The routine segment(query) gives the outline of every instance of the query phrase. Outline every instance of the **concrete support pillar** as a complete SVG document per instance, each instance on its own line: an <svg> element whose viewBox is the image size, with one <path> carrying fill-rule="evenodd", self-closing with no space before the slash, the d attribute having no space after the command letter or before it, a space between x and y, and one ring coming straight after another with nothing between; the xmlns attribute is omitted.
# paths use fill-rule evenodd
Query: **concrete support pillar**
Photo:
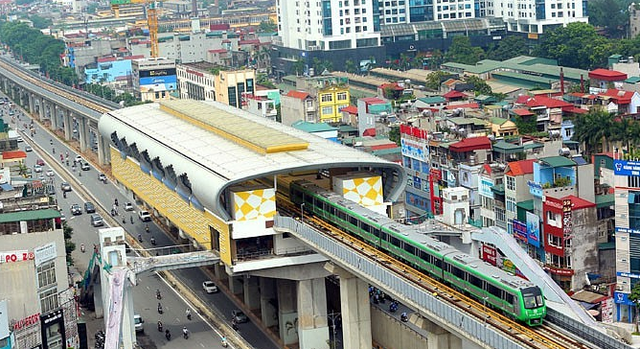
<svg viewBox="0 0 640 349"><path fill-rule="evenodd" d="M30 93L28 94L29 110L30 115L34 115L35 111L35 95L34 95Z"/></svg>
<svg viewBox="0 0 640 349"><path fill-rule="evenodd" d="M259 277L260 301L261 316L263 324L267 327L278 326L278 316L276 306L277 302L276 287L276 280L271 278L263 277Z"/></svg>
<svg viewBox="0 0 640 349"><path fill-rule="evenodd" d="M296 302L296 281L281 279L277 280L278 305L279 331L280 337L285 345L293 344L298 342L298 316Z"/></svg>
<svg viewBox="0 0 640 349"><path fill-rule="evenodd" d="M43 98L40 99L39 117L39 121L41 121L41 122L46 118L47 114L47 110L49 106L47 101Z"/></svg>
<svg viewBox="0 0 640 349"><path fill-rule="evenodd" d="M16 94L15 85L12 83L10 83L10 93L11 91L10 95L12 100L15 101L16 99Z"/></svg>
<svg viewBox="0 0 640 349"><path fill-rule="evenodd" d="M372 344L371 317L371 313L369 301L369 295L368 284L342 269L331 264L327 264L325 268L335 274L340 275L340 291L342 322L343 340L344 348L369 348Z"/></svg>
<svg viewBox="0 0 640 349"><path fill-rule="evenodd" d="M109 141L98 133L97 135L98 151L97 149L98 157L98 161L100 165L107 165L110 161L110 152Z"/></svg>
<svg viewBox="0 0 640 349"><path fill-rule="evenodd" d="M461 348L461 341L455 336L433 322L425 318L417 316L414 317L414 313L409 320L416 326L421 328L427 332L427 349L450 348ZM464 346L464 348L470 348L473 346Z"/></svg>
<svg viewBox="0 0 640 349"><path fill-rule="evenodd" d="M215 264L214 267L214 274L217 280L218 280L221 282L222 282L228 278L228 275L225 270L225 266L222 264Z"/></svg>
<svg viewBox="0 0 640 349"><path fill-rule="evenodd" d="M243 283L242 276L230 276L229 279L229 289L233 294L238 295L242 293L243 291Z"/></svg>
<svg viewBox="0 0 640 349"><path fill-rule="evenodd" d="M259 277L251 277L250 275L246 275L244 279L243 289L244 301L245 305L251 310L255 310L260 308L260 296L259 281Z"/></svg>
<svg viewBox="0 0 640 349"><path fill-rule="evenodd" d="M19 96L18 101L19 106L24 108L25 104L25 91L22 87L21 89L20 87L18 95Z"/></svg>
<svg viewBox="0 0 640 349"><path fill-rule="evenodd" d="M304 280L298 281L297 296L298 324L299 345L301 349L329 349L329 331L327 313L327 309L326 290L324 278L315 278L317 279Z"/></svg>
<svg viewBox="0 0 640 349"><path fill-rule="evenodd" d="M73 120L72 122L73 115L71 111L69 110L62 110L64 136L66 141L70 141L72 137L72 132Z"/></svg>
<svg viewBox="0 0 640 349"><path fill-rule="evenodd" d="M77 121L78 121L78 134L81 152L85 152L89 146L89 123L86 117L82 116L80 116Z"/></svg>
<svg viewBox="0 0 640 349"><path fill-rule="evenodd" d="M50 113L51 125L51 129L56 132L59 127L58 126L58 116L60 112L60 108L56 105L52 103L51 103Z"/></svg>

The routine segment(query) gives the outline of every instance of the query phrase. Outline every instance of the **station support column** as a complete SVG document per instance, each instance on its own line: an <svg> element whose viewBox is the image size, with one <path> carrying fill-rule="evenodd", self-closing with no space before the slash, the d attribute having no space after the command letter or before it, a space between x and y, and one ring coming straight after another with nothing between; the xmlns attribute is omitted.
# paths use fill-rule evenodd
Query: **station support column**
<svg viewBox="0 0 640 349"><path fill-rule="evenodd" d="M299 340L300 348L305 349L309 348L322 349L328 349L329 332L327 312L326 288L324 278L314 278L316 279L301 280L297 282L297 299Z"/></svg>
<svg viewBox="0 0 640 349"><path fill-rule="evenodd" d="M340 293L342 322L343 340L344 348L369 348L372 346L371 315L368 284L350 273L332 264L328 264L324 267L334 274L339 275L340 279Z"/></svg>

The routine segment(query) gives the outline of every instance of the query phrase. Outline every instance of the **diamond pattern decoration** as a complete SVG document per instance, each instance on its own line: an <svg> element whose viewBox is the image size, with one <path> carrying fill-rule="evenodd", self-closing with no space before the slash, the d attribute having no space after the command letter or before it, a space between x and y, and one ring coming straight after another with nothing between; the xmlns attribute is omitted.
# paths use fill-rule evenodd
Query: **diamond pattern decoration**
<svg viewBox="0 0 640 349"><path fill-rule="evenodd" d="M275 190L272 188L266 188L264 189L259 189L243 191L232 191L232 198L234 205L234 214L235 220L240 221L258 219L272 219L276 213L275 194Z"/></svg>
<svg viewBox="0 0 640 349"><path fill-rule="evenodd" d="M343 197L350 200L365 206L371 206L383 204L382 185L381 176L374 176L372 177L368 177L348 179L342 180L342 191Z"/></svg>

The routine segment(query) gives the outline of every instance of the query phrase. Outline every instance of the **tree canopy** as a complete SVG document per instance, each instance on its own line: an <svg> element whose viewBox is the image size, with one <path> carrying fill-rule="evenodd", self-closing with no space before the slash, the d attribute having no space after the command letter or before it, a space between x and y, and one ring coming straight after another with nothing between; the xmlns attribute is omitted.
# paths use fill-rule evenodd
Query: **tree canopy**
<svg viewBox="0 0 640 349"><path fill-rule="evenodd" d="M614 46L612 41L605 38L597 34L594 27L588 24L578 22L569 24L563 28L557 28L546 33L542 38L540 43L534 52L539 56L556 59L559 65L585 69L592 69L606 65L608 56L612 54Z"/></svg>
<svg viewBox="0 0 640 349"><path fill-rule="evenodd" d="M512 35L503 38L499 41L497 45L490 46L486 53L486 57L490 59L502 61L522 55L529 55L529 49L527 44L525 38L521 36Z"/></svg>
<svg viewBox="0 0 640 349"><path fill-rule="evenodd" d="M65 52L64 42L43 34L38 29L30 28L27 24L18 22L5 22L0 25L0 40L4 43L18 56L25 61L34 64L38 64L42 72L48 74L50 78L68 85L72 85L78 83L78 78L72 68L62 67L60 63L60 55Z"/></svg>
<svg viewBox="0 0 640 349"><path fill-rule="evenodd" d="M483 49L479 47L472 47L469 37L464 36L457 36L453 38L452 43L449 49L445 55L445 61L451 61L466 64L476 64L479 60L483 59L485 54Z"/></svg>
<svg viewBox="0 0 640 349"><path fill-rule="evenodd" d="M589 0L588 5L589 23L594 26L605 28L610 36L615 37L622 37L626 31L628 20L628 6L633 1L627 0Z"/></svg>

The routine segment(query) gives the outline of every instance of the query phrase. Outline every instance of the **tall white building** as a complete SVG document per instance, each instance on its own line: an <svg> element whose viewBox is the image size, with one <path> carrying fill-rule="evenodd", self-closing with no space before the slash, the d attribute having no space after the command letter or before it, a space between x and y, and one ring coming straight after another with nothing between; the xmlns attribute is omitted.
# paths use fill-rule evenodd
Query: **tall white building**
<svg viewBox="0 0 640 349"><path fill-rule="evenodd" d="M378 0L324 0L320 1L306 0L277 0L278 31L284 47L307 51L351 49L380 46L380 28L378 6Z"/></svg>
<svg viewBox="0 0 640 349"><path fill-rule="evenodd" d="M587 0L581 0L482 0L477 1L478 17L493 17L502 18L507 24L507 31L526 33L540 34L545 32L560 25L565 26L570 23L577 22L588 23L587 10Z"/></svg>

